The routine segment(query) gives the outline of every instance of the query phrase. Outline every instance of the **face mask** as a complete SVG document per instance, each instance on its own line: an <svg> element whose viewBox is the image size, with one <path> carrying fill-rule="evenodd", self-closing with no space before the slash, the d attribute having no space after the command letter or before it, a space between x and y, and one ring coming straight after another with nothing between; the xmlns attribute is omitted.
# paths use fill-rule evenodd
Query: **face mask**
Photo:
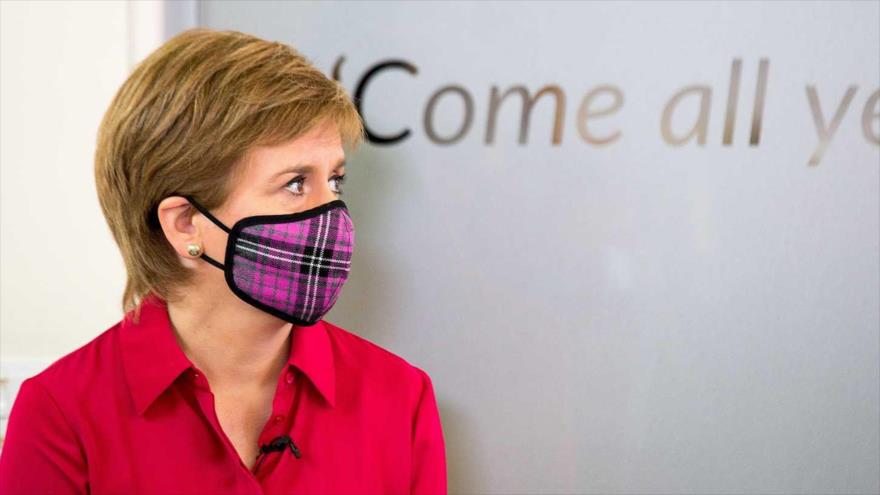
<svg viewBox="0 0 880 495"><path fill-rule="evenodd" d="M335 303L349 272L354 243L354 227L344 202L337 199L305 211L290 214L262 215L243 218L228 228L191 197L185 195L192 205L220 228L228 233L224 265L202 253L204 260L224 271L226 283L237 296L246 302L277 317L301 326L311 326L323 317Z"/></svg>

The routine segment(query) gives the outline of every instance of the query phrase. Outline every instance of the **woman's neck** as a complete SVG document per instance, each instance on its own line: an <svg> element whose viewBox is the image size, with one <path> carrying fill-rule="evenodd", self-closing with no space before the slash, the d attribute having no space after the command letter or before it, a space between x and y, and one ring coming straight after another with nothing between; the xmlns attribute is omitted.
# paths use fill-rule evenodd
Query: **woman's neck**
<svg viewBox="0 0 880 495"><path fill-rule="evenodd" d="M261 387L274 387L280 373L289 359L290 343L292 324L281 320L242 301L229 291L219 291L212 297L202 297L188 295L181 301L168 304L169 317L177 339L183 351L192 363L205 374L213 390L250 390Z"/></svg>

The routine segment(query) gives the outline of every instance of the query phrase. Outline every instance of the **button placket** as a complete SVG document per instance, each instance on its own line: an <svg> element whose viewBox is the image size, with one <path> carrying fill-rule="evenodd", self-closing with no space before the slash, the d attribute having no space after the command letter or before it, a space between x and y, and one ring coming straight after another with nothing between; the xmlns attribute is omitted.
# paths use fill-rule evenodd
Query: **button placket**
<svg viewBox="0 0 880 495"><path fill-rule="evenodd" d="M265 445L270 443L281 435L289 434L287 421L292 413L291 408L294 391L292 385L295 380L295 371L288 369L280 375L273 403L273 410L260 436L260 445ZM271 455L265 458L258 470L262 477L281 462L287 462L287 456L282 451L282 455Z"/></svg>
<svg viewBox="0 0 880 495"><path fill-rule="evenodd" d="M289 398L291 393L289 386L294 382L294 373L289 369L287 369L283 377L283 383L281 386L287 385L283 391L279 389L279 393ZM277 409L273 411L272 426L277 429L281 427L286 417L283 410ZM282 407L289 407L289 400L284 400L285 405Z"/></svg>

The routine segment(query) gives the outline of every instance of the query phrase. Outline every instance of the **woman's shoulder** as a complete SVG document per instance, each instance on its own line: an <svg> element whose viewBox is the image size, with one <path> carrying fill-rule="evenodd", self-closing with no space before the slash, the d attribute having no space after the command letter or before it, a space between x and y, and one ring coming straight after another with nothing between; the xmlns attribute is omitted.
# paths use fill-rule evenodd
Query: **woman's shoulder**
<svg viewBox="0 0 880 495"><path fill-rule="evenodd" d="M52 398L59 401L69 398L75 399L92 390L97 380L111 376L115 373L114 367L117 363L117 351L114 337L120 325L119 321L79 347L57 358L36 374L25 379L22 384L37 384Z"/></svg>
<svg viewBox="0 0 880 495"><path fill-rule="evenodd" d="M19 386L9 416L0 464L0 492L9 491L35 493L88 492L88 481L86 454L90 427L101 419L92 414L100 404L115 399L107 394L109 387L118 376L114 348L116 324L100 333L84 344L52 362L39 372L23 380ZM37 477L22 477L22 473L40 473Z"/></svg>
<svg viewBox="0 0 880 495"><path fill-rule="evenodd" d="M337 369L347 370L354 370L362 375L369 375L370 381L376 382L377 379L387 378L386 382L399 385L402 377L408 381L417 388L423 387L425 382L430 380L427 372L406 358L366 338L326 320L322 320L326 329L333 348Z"/></svg>

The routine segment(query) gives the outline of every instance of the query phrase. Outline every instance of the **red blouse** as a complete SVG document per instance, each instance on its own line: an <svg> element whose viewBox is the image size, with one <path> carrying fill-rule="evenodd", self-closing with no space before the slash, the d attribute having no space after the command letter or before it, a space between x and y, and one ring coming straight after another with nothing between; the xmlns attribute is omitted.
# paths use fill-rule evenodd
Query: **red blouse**
<svg viewBox="0 0 880 495"><path fill-rule="evenodd" d="M284 450L266 452L252 470L247 468L221 427L214 409L214 397L205 376L188 360L175 338L164 301L152 293L142 301L141 321L135 325L128 316L107 330L22 383L10 413L4 445L0 454L0 494L96 493L117 494L447 494L444 438L431 380L426 372L387 350L324 320L308 327L293 325L288 364L279 376L271 414L260 435L259 445L267 445L280 436L289 435L299 455L281 441Z"/></svg>

